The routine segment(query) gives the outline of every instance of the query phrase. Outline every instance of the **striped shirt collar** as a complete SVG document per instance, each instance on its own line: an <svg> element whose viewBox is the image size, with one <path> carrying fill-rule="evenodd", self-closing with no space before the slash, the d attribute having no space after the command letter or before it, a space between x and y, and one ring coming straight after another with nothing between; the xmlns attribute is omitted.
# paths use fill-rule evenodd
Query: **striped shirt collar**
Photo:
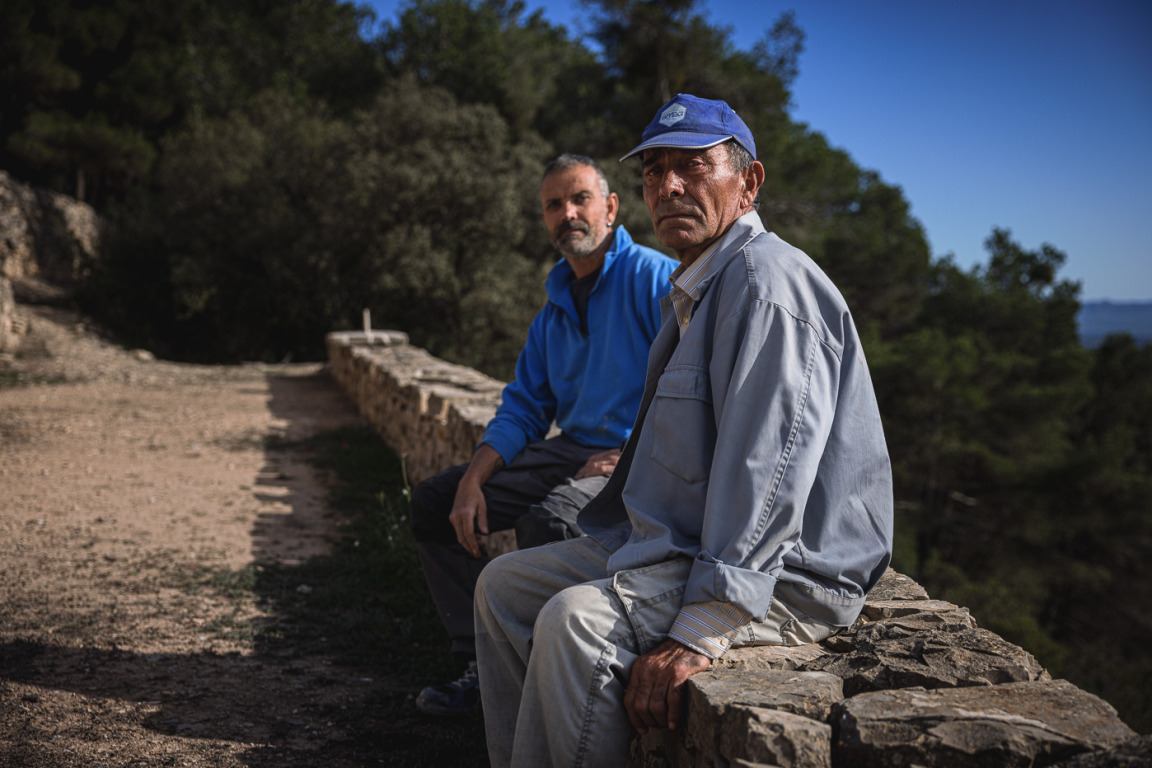
<svg viewBox="0 0 1152 768"><path fill-rule="evenodd" d="M686 266L682 264L669 276L673 286L669 294L676 316L681 338L685 332L691 319L692 307L700 297L700 284L708 272L708 266L721 240L718 240L694 261Z"/></svg>

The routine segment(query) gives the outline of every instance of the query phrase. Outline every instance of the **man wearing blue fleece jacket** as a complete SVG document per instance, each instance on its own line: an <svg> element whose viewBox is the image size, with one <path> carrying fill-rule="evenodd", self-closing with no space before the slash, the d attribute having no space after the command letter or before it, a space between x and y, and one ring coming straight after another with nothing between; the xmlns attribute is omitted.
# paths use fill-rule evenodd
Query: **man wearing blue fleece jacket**
<svg viewBox="0 0 1152 768"><path fill-rule="evenodd" d="M478 699L472 597L478 575L488 560L477 536L514 527L521 547L579 535L574 515L603 487L630 432L642 395L648 350L660 326L660 299L668 293L675 261L633 241L623 227L613 228L619 205L601 169L587 156L561 155L546 167L541 185L542 215L556 248L564 257L550 272L546 284L548 302L532 322L511 383L503 391L502 401L470 463L448 469L418 485L413 495L411 523L426 581L465 673L456 682L424 688L416 702L425 713L448 715L468 712ZM554 420L562 434L545 439Z"/></svg>

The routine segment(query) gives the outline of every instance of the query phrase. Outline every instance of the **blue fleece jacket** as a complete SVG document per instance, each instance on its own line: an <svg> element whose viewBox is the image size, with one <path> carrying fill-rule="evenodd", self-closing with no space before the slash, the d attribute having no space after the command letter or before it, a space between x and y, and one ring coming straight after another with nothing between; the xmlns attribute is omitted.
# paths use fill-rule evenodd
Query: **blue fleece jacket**
<svg viewBox="0 0 1152 768"><path fill-rule="evenodd" d="M582 332L570 288L575 273L563 258L552 269L546 282L548 301L529 327L527 340L517 362L515 379L504 388L500 407L488 425L481 441L496 450L507 465L528 444L544 438L554 420L566 436L586 447L619 447L630 433L643 391L648 350L660 327L659 300L670 291L669 277L678 262L652 249L634 243L624 227L617 227L613 241L587 303L587 336Z"/></svg>

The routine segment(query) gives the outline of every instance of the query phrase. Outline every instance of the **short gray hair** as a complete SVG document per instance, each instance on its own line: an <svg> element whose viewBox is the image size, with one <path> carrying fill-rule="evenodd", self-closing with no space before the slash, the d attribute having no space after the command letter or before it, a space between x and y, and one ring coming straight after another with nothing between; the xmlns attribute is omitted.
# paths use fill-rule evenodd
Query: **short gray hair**
<svg viewBox="0 0 1152 768"><path fill-rule="evenodd" d="M749 151L739 143L733 139L726 141L730 166L734 170L741 175L745 174L750 167L756 160ZM752 206L754 210L759 210L760 204L760 190L757 190L757 194L753 201Z"/></svg>
<svg viewBox="0 0 1152 768"><path fill-rule="evenodd" d="M736 171L741 174L745 173L755 160L751 153L739 143L732 138L726 142L731 167Z"/></svg>
<svg viewBox="0 0 1152 768"><path fill-rule="evenodd" d="M607 177L601 167L590 157L576 154L566 153L558 156L547 164L541 177L541 181L553 173L578 167L589 167L596 171L599 179L602 194L606 199L610 193L610 188Z"/></svg>

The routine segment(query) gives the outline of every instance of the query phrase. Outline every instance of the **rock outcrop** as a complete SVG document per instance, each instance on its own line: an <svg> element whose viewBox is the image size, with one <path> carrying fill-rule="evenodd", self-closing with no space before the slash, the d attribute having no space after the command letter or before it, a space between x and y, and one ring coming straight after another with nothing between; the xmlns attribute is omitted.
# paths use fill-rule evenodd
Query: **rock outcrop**
<svg viewBox="0 0 1152 768"><path fill-rule="evenodd" d="M91 207L59 193L33 189L16 181L6 172L0 170L0 356L12 354L18 347L27 322L17 311L16 302L50 303L68 300L86 277L97 255L103 223Z"/></svg>
<svg viewBox="0 0 1152 768"><path fill-rule="evenodd" d="M834 719L837 731L837 763L864 768L886 768L893 765L922 765L928 768L966 768L970 766L1049 766L1079 754L1112 748L1136 735L1118 719L1114 710L1102 700L1061 679L942 690L927 690L917 687L861 694L841 702Z"/></svg>
<svg viewBox="0 0 1152 768"><path fill-rule="evenodd" d="M0 361L4 356L13 354L19 345L26 326L26 320L18 313L10 281L6 278L0 276Z"/></svg>
<svg viewBox="0 0 1152 768"><path fill-rule="evenodd" d="M992 685L1050 679L1048 674L1031 654L992 633L978 627L966 610L944 603L944 608L933 608L905 616L884 619L859 626L849 637L833 640L830 647L847 646L842 652L819 658L802 665L802 670L830 672L843 680L846 695L851 696L866 692L916 687L929 689Z"/></svg>
<svg viewBox="0 0 1152 768"><path fill-rule="evenodd" d="M103 224L91 206L59 193L34 189L18 182L5 172L0 170L0 275L20 284L40 282L64 290L74 288L85 276L97 254Z"/></svg>
<svg viewBox="0 0 1152 768"><path fill-rule="evenodd" d="M1138 737L1108 703L1064 680L1053 680L1029 652L980 627L965 608L931 598L917 582L890 569L871 593L859 621L849 630L818 644L793 647L740 648L729 652L708 671L688 679L685 726L675 732L653 731L633 741L629 768L812 768L1058 766L1065 768L1152 768L1152 737ZM333 333L328 336L330 369L389 445L405 458L410 478L416 482L446 466L467 460L498 403L502 383L410 347L403 333Z"/></svg>

